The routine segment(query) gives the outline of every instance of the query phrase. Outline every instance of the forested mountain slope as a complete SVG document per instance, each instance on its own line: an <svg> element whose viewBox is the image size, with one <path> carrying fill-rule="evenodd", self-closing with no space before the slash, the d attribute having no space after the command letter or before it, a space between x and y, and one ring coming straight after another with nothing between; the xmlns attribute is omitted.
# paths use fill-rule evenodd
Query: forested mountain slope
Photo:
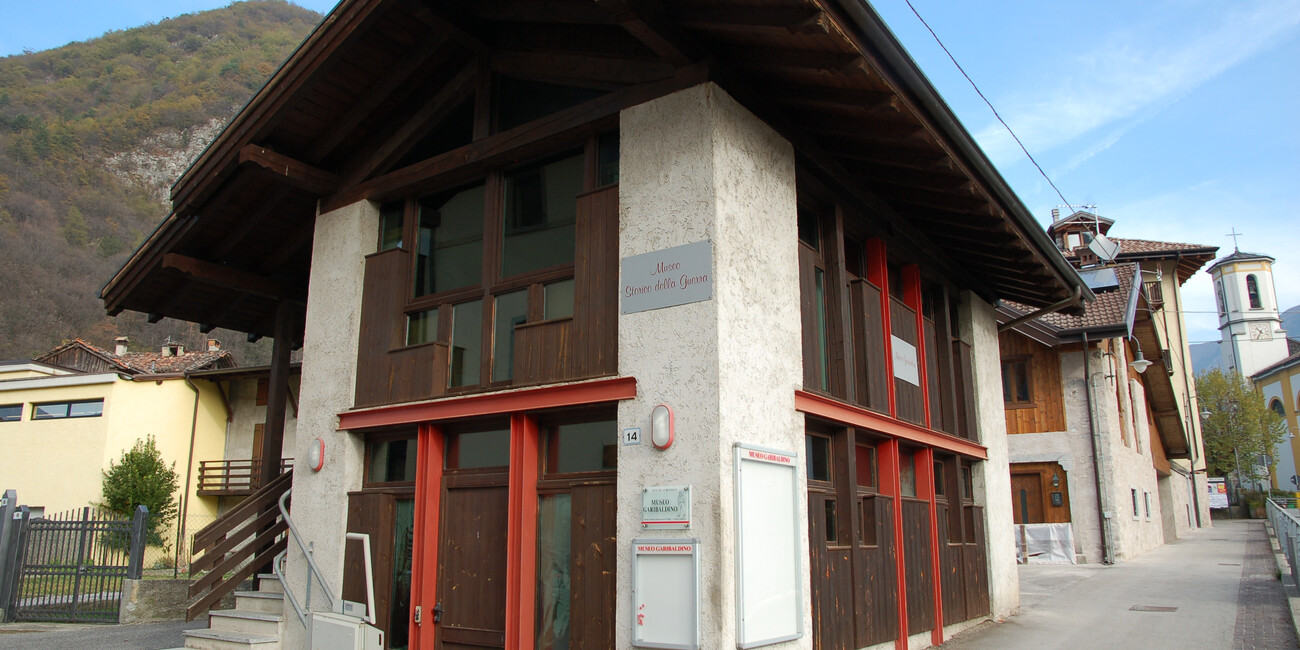
<svg viewBox="0 0 1300 650"><path fill-rule="evenodd" d="M197 348L204 338L195 325L165 320L152 326L139 313L107 318L97 297L99 290L135 248L169 212L168 188L320 20L320 15L280 0L256 0L132 29L51 50L0 58L0 359L29 357L77 336L111 349L113 337L127 335L138 349L159 346L169 335ZM211 334L235 351L242 366L265 359L265 346L248 346L242 335L218 331Z"/></svg>

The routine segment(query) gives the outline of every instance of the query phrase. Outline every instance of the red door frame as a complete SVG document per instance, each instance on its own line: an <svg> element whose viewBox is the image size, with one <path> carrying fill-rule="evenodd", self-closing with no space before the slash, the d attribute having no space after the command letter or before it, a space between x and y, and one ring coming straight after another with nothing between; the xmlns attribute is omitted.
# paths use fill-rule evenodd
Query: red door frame
<svg viewBox="0 0 1300 650"><path fill-rule="evenodd" d="M628 377L449 399L435 402L369 409L340 415L341 429L420 422L418 437L411 605L421 608L421 625L409 620L411 649L433 650L437 639L432 619L437 596L438 545L436 539L440 526L440 509L445 439L436 421L484 415L510 414L511 420L507 545L507 581L505 647L514 650L534 650L536 555L531 551L536 545L537 494L541 433L536 419L524 411L575 406L632 399L636 396L636 378Z"/></svg>

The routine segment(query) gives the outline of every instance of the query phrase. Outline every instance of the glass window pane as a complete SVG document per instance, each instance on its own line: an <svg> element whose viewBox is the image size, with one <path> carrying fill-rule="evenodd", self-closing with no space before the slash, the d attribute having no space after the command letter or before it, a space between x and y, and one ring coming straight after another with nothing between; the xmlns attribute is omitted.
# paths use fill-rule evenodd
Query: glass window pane
<svg viewBox="0 0 1300 650"><path fill-rule="evenodd" d="M381 206L379 229L379 241L378 250L382 251L401 247L403 233L405 202L393 202Z"/></svg>
<svg viewBox="0 0 1300 650"><path fill-rule="evenodd" d="M574 309L574 279L555 282L545 285L544 303L544 319L548 320L560 318L572 317Z"/></svg>
<svg viewBox="0 0 1300 650"><path fill-rule="evenodd" d="M946 485L945 470L943 462L937 461L933 463L934 470L934 491L936 496L945 496L946 492L945 483Z"/></svg>
<svg viewBox="0 0 1300 650"><path fill-rule="evenodd" d="M499 295L495 298L492 381L510 380L512 376L515 346L515 326L522 324L527 322L527 289Z"/></svg>
<svg viewBox="0 0 1300 650"><path fill-rule="evenodd" d="M414 293L416 297L480 284L482 272L482 247L485 191L483 183L468 188L427 198L420 202L418 241Z"/></svg>
<svg viewBox="0 0 1300 650"><path fill-rule="evenodd" d="M877 509L875 497L866 497L860 500L861 506L861 519L860 540L864 546L877 546Z"/></svg>
<svg viewBox="0 0 1300 650"><path fill-rule="evenodd" d="M406 345L415 345L437 341L439 309L432 309L408 315L408 320Z"/></svg>
<svg viewBox="0 0 1300 650"><path fill-rule="evenodd" d="M570 625L571 508L571 498L569 494L540 495L538 504L537 551L537 637L536 649L541 650L565 650L569 649Z"/></svg>
<svg viewBox="0 0 1300 650"><path fill-rule="evenodd" d="M902 496L909 497L917 497L917 492L915 466L915 460L912 453L904 452L900 454L900 480Z"/></svg>
<svg viewBox="0 0 1300 650"><path fill-rule="evenodd" d="M415 481L416 477L416 440L406 439L368 443L370 460L367 483Z"/></svg>
<svg viewBox="0 0 1300 650"><path fill-rule="evenodd" d="M21 420L22 408L23 404L13 404L0 406L0 422L19 421Z"/></svg>
<svg viewBox="0 0 1300 650"><path fill-rule="evenodd" d="M585 423L565 424L557 426L549 442L555 446L554 453L550 455L554 460L551 472L565 473L610 470L617 468L617 453L618 431L616 422L611 420Z"/></svg>
<svg viewBox="0 0 1300 650"><path fill-rule="evenodd" d="M505 176L501 276L506 277L535 270L573 262L575 246L576 198L583 188L583 155L572 157L511 172Z"/></svg>
<svg viewBox="0 0 1300 650"><path fill-rule="evenodd" d="M453 306L452 319L453 319L449 353L449 366L448 383L449 387L478 385L480 381L480 365L482 345L482 299Z"/></svg>
<svg viewBox="0 0 1300 650"><path fill-rule="evenodd" d="M830 440L824 436L808 435L806 439L807 469L807 479L818 481L831 481L830 464Z"/></svg>
<svg viewBox="0 0 1300 650"><path fill-rule="evenodd" d="M820 389L829 391L829 346L827 334L827 320L824 270L819 268L814 269L815 277L817 320L817 338L820 369Z"/></svg>
<svg viewBox="0 0 1300 650"><path fill-rule="evenodd" d="M824 511L825 541L829 543L835 543L838 539L838 523L836 505L836 500L827 498L824 502Z"/></svg>
<svg viewBox="0 0 1300 650"><path fill-rule="evenodd" d="M67 417L68 407L68 403L53 403L49 404L40 404L34 405L33 412L33 419L45 419L62 418Z"/></svg>
<svg viewBox="0 0 1300 650"><path fill-rule="evenodd" d="M508 428L502 429L461 433L449 439L449 444L455 447L454 453L448 453L448 468L467 469L491 467L505 467L509 465L510 432Z"/></svg>
<svg viewBox="0 0 1300 650"><path fill-rule="evenodd" d="M96 417L102 415L103 403L102 399L93 401L75 402L69 405L69 417Z"/></svg>
<svg viewBox="0 0 1300 650"><path fill-rule="evenodd" d="M798 236L800 240L811 247L815 250L820 250L819 240L820 236L818 220L816 215L806 210L798 210L797 221Z"/></svg>
<svg viewBox="0 0 1300 650"><path fill-rule="evenodd" d="M395 529L392 568L392 585L390 623L388 634L388 647L392 650L403 650L409 646L409 628L413 545L414 499L406 498L395 500Z"/></svg>
<svg viewBox="0 0 1300 650"><path fill-rule="evenodd" d="M598 143L598 186L604 186L619 183L619 166L620 142L618 133L613 132L600 135Z"/></svg>

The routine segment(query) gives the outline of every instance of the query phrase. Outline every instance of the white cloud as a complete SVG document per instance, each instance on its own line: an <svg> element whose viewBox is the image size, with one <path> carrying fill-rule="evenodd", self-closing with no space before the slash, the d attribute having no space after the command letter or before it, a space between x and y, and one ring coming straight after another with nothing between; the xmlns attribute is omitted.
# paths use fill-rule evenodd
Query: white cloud
<svg viewBox="0 0 1300 650"><path fill-rule="evenodd" d="M1147 109L1169 104L1219 74L1275 44L1282 35L1300 25L1300 15L1293 0L1269 0L1253 3L1223 3L1224 15L1204 16L1199 27L1177 34L1168 23L1104 37L1091 44L1086 40L1071 41L1071 45L1086 48L1064 62L1054 83L999 100L1000 112L1030 150L1039 155L1096 129L1137 117ZM1000 123L995 122L976 133L976 138L996 165L1022 161L1024 155ZM1117 141L1134 124L1121 124L1100 147L1096 144L1066 165L1067 171Z"/></svg>

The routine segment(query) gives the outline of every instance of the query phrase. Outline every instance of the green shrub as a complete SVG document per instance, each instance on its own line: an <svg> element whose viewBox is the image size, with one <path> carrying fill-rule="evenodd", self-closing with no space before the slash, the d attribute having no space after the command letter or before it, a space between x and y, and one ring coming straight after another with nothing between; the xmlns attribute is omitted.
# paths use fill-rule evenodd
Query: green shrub
<svg viewBox="0 0 1300 650"><path fill-rule="evenodd" d="M174 468L174 462L170 467L164 462L152 435L137 441L133 448L124 452L119 462L110 462L110 468L103 473L103 500L98 507L125 518L130 518L138 505L146 506L149 512L146 541L150 545L163 545L162 531L176 518L177 506L173 496L178 488L178 475Z"/></svg>

